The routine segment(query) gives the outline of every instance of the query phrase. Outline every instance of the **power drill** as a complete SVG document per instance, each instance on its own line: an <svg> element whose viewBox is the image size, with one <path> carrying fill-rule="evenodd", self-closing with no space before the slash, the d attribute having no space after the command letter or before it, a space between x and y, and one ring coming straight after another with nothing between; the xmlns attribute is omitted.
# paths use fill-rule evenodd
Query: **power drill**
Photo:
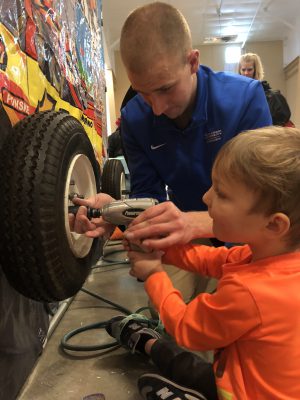
<svg viewBox="0 0 300 400"><path fill-rule="evenodd" d="M99 209L95 208L87 207L87 216L89 219L102 217L104 221L108 222L117 226L120 225L127 226L134 219L144 211L150 207L158 204L158 200L151 198L133 198L131 199L121 200L117 200L105 205ZM77 212L80 206L76 205L76 206L68 206L68 212L76 215ZM136 251L143 251L138 246L134 245L131 247ZM143 280L136 279L140 282Z"/></svg>
<svg viewBox="0 0 300 400"><path fill-rule="evenodd" d="M96 208L87 207L87 216L89 219L102 217L104 221L105 221L117 226L122 225L128 226L132 220L133 220L144 211L150 207L158 204L158 200L151 198L131 198L133 199L117 200L112 202L103 206L103 207L98 209ZM72 214L76 214L80 206L75 205L68 207L68 212Z"/></svg>

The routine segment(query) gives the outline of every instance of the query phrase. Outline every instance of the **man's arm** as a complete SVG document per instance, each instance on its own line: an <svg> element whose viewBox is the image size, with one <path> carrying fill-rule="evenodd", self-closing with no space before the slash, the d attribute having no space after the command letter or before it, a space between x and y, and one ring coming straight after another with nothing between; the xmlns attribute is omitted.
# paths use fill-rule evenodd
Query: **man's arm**
<svg viewBox="0 0 300 400"><path fill-rule="evenodd" d="M157 205L148 209L138 216L130 225L125 233L125 237L130 241L142 240L144 246L153 249L162 249L167 248L175 244L185 244L196 238L205 237L213 237L212 226L212 221L207 211L197 212L181 212L172 202L168 201Z"/></svg>
<svg viewBox="0 0 300 400"><path fill-rule="evenodd" d="M212 221L207 212L182 212L171 202L164 202L146 210L133 221L125 233L125 237L131 241L143 241L143 245L148 248L155 249L163 249L171 246L174 244L185 244L198 237L212 237ZM90 221L87 217L87 212L86 207L100 208L104 205L114 201L112 197L104 193L100 193L88 199L75 199L73 203L83 206L79 208L76 217L70 213L69 218L70 230L93 238L101 236L106 236L112 233L114 226L106 222L101 218L94 218Z"/></svg>
<svg viewBox="0 0 300 400"><path fill-rule="evenodd" d="M165 201L167 197L165 183L157 171L154 167L145 151L145 146L148 138L142 135L143 125L139 127L138 123L132 127L133 122L128 123L127 118L127 110L126 108L122 110L121 128L123 145L126 155L126 159L130 173L131 197L149 197L157 199L160 202ZM135 135L136 131L136 129L138 134Z"/></svg>

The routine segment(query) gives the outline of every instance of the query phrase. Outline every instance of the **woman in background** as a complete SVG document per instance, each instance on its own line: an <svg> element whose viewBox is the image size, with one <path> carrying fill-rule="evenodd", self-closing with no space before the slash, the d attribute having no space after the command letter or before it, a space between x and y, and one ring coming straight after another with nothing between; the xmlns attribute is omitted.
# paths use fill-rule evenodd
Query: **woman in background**
<svg viewBox="0 0 300 400"><path fill-rule="evenodd" d="M253 53L247 53L243 55L242 55L239 62L239 74L257 80L263 81L264 75L264 71L262 63L260 58L257 54Z"/></svg>
<svg viewBox="0 0 300 400"><path fill-rule="evenodd" d="M239 74L257 80L261 81L262 85L264 89L269 106L273 121L273 125L287 126L294 127L294 125L290 119L291 115L291 111L285 98L280 92L279 90L272 90L269 84L266 80L263 80L264 76L264 71L262 63L260 58L257 54L253 53L246 53L240 57L238 70Z"/></svg>

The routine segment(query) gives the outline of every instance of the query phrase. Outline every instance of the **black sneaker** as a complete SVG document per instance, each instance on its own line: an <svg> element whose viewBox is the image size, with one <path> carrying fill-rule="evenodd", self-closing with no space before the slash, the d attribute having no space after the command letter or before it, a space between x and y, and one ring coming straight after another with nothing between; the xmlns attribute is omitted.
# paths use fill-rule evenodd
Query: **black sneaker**
<svg viewBox="0 0 300 400"><path fill-rule="evenodd" d="M152 374L148 373L141 376L138 380L138 385L139 391L144 400L157 400L161 399L176 400L207 400L205 396L200 393L196 391L179 385L167 379L162 376L156 374Z"/></svg>
<svg viewBox="0 0 300 400"><path fill-rule="evenodd" d="M144 316L140 314L132 314L126 317L122 316L118 316L113 318L108 322L106 326L106 330L110 336L114 337L120 344L127 348L133 353L138 351L145 354L144 348L146 342L150 339L160 339L161 335L156 331L150 328L149 327L150 323L149 319Z"/></svg>

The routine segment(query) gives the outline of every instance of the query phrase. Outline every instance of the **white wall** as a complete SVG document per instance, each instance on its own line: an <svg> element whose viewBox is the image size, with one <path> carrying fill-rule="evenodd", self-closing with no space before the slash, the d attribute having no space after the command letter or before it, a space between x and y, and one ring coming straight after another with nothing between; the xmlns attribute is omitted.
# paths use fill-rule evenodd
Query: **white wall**
<svg viewBox="0 0 300 400"><path fill-rule="evenodd" d="M290 63L300 55L300 16L298 16L295 24L294 29L290 29L286 39L284 42L283 53L283 65L286 66Z"/></svg>
<svg viewBox="0 0 300 400"><path fill-rule="evenodd" d="M110 51L112 50L107 47L107 42L105 33L103 31L103 36L105 67L106 94L106 110L107 124L107 135L110 135L116 128L115 122L117 117L116 118L115 103L115 95L114 80L113 69L115 68L114 51Z"/></svg>
<svg viewBox="0 0 300 400"><path fill-rule="evenodd" d="M286 81L287 97L289 105L291 110L291 115L292 113L291 119L296 126L296 127L300 128L300 58L298 57L290 63L284 69Z"/></svg>
<svg viewBox="0 0 300 400"><path fill-rule="evenodd" d="M299 118L296 114L298 109L298 100L296 103L294 99L295 86L293 91L293 84L289 80L288 88L284 68L284 53L286 50L286 44L281 41L268 41L264 42L247 42L242 52L253 52L259 54L263 63L265 71L265 78L270 84L273 89L278 89L286 96L287 100L292 105L293 113L292 117L298 122ZM217 71L224 70L225 60L225 49L227 45L202 45L197 47L200 51L200 63L208 66ZM122 63L119 51L115 51L115 79L114 83L115 97L115 110L116 118L119 116L121 103L127 90L130 85L126 72ZM293 53L289 52L289 57L293 57L297 52L296 48L293 48ZM297 43L300 44L300 32L299 37Z"/></svg>
<svg viewBox="0 0 300 400"><path fill-rule="evenodd" d="M258 54L261 58L265 72L265 78L274 89L278 89L285 93L285 81L283 67L283 45L281 41L271 41L267 42L248 42L244 48L242 53L251 52ZM213 70L220 71L224 70L225 62L225 50L230 44L222 44L218 45L201 45L197 47L200 51L200 63L212 68ZM238 72L236 67L235 73Z"/></svg>

